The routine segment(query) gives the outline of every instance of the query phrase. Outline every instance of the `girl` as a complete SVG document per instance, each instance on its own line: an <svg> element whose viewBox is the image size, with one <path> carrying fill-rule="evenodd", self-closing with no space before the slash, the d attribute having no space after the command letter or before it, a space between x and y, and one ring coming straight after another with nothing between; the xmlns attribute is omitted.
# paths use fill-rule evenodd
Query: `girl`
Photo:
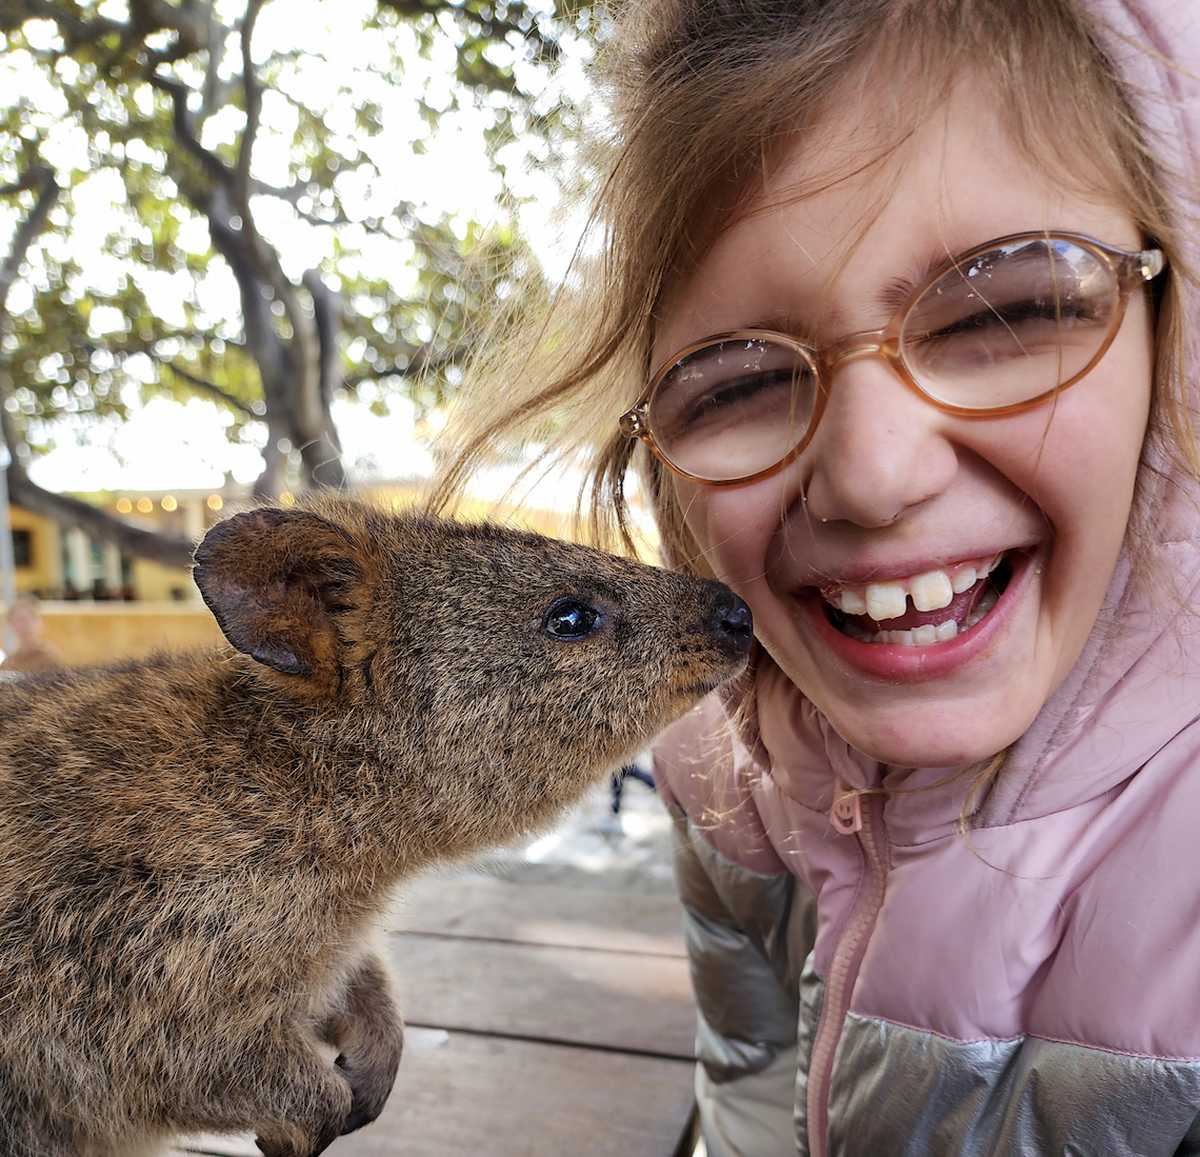
<svg viewBox="0 0 1200 1157"><path fill-rule="evenodd" d="M616 119L598 213L606 231L595 291L554 305L532 354L498 362L502 384L459 465L457 477L491 445L567 407L561 429L601 445L592 496L623 525L623 478L636 460L670 565L723 579L752 606L759 649L749 679L669 731L656 751L658 781L679 826L677 864L699 1008L697 1092L709 1155L1200 1154L1200 726L1198 459L1190 428L1194 150L1200 140L1200 12L1174 0L647 0L627 6L610 57Z"/></svg>

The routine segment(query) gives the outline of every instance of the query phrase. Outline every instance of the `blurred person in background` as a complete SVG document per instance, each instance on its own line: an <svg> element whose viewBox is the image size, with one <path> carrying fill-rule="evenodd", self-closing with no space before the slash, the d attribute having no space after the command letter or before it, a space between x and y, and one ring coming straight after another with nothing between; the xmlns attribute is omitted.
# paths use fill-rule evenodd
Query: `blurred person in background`
<svg viewBox="0 0 1200 1157"><path fill-rule="evenodd" d="M43 621L36 598L26 597L18 600L9 610L6 617L7 630L16 644L0 663L0 671L23 672L58 669L67 666L65 658L57 648L42 637Z"/></svg>

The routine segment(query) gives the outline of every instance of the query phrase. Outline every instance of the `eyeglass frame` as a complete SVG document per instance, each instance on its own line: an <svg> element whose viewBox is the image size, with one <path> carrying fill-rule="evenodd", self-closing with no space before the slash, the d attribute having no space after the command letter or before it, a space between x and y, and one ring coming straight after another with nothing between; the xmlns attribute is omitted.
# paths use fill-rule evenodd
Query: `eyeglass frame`
<svg viewBox="0 0 1200 1157"><path fill-rule="evenodd" d="M976 420L1004 417L1035 407L1075 384L1093 370L1109 349L1121 327L1133 289L1152 282L1168 268L1166 254L1157 246L1130 252L1081 234L1066 232L1027 232L1006 235L983 243L949 259L914 288L882 329L853 332L816 348L789 335L769 329L741 329L710 335L687 345L658 367L636 403L618 417L619 431L627 437L641 439L658 459L679 477L712 487L743 485L767 478L790 465L808 447L823 414L835 369L845 361L864 356L881 356L910 390L938 410L949 415ZM984 253L1011 244L1038 240L1071 242L1099 257L1117 279L1118 301L1106 338L1086 366L1066 381L1025 401L990 408L964 407L936 399L917 383L904 358L899 339L909 313L927 290L957 267ZM725 342L764 340L788 347L808 362L817 381L810 423L796 446L779 460L763 470L737 478L714 480L690 473L671 462L657 445L649 425L649 406L659 385L672 369L696 351Z"/></svg>

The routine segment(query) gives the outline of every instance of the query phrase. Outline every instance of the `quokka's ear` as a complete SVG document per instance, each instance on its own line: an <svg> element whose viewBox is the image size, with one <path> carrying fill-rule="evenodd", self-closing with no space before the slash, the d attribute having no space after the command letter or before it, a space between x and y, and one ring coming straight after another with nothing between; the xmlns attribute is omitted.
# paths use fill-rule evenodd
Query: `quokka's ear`
<svg viewBox="0 0 1200 1157"><path fill-rule="evenodd" d="M361 580L353 538L329 520L309 512L263 508L234 516L215 525L196 549L193 575L202 595L228 640L236 649L275 670L289 675L314 676L331 673L337 668L339 640L332 616L353 606L354 593Z"/></svg>

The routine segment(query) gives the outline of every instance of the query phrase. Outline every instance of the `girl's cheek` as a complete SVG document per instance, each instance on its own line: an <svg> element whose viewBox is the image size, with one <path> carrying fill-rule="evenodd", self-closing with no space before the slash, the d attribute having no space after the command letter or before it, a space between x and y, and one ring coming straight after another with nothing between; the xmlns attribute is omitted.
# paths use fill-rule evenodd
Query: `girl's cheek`
<svg viewBox="0 0 1200 1157"><path fill-rule="evenodd" d="M764 576L766 549L771 537L771 529L762 524L766 521L762 509L733 497L732 492L697 502L689 514L689 524L708 561L718 578L738 588Z"/></svg>

